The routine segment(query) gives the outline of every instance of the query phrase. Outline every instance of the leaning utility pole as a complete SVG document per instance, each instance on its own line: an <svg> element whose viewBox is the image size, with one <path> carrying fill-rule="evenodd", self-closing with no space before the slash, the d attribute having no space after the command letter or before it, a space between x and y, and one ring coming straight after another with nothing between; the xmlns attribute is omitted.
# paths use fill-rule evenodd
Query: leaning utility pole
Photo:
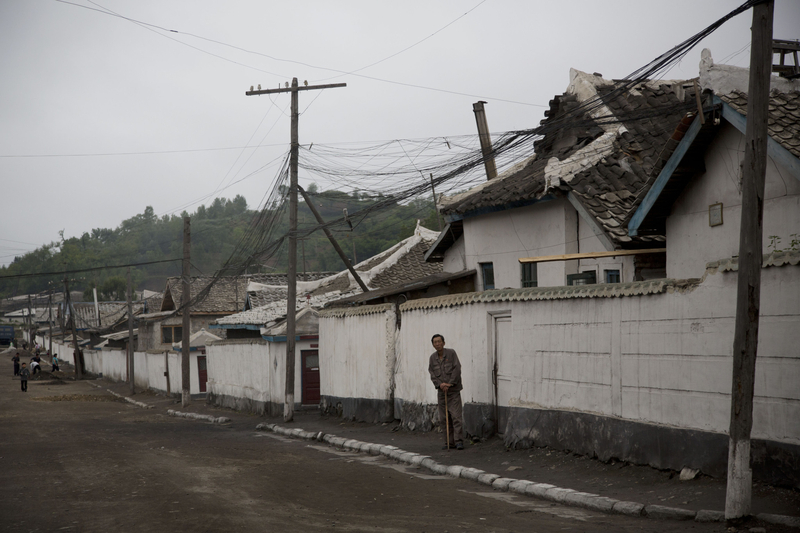
<svg viewBox="0 0 800 533"><path fill-rule="evenodd" d="M284 422L293 421L294 403L295 357L295 337L297 258L297 233L298 151L299 147L298 134L298 121L299 117L298 102L298 91L345 87L345 83L310 86L306 85L299 88L297 78L293 78L291 87L282 88L265 90L251 90L246 92L246 96L276 93L291 92L291 136L290 159L290 191L288 264L287 275L288 280L287 309L286 377L285 390Z"/></svg>
<svg viewBox="0 0 800 533"><path fill-rule="evenodd" d="M181 364L182 390L182 406L187 407L190 402L190 354L189 350L190 340L190 329L191 325L190 316L190 242L190 217L184 217L183 251L182 272L182 296L181 300L182 318Z"/></svg>
<svg viewBox="0 0 800 533"><path fill-rule="evenodd" d="M364 292L369 292L368 288L362 280L342 249L336 240L329 229L325 226L325 222L316 208L313 204L313 202L304 189L298 185L298 190L302 195L307 205L319 224L322 226L323 231L342 260L347 268L353 276L355 280Z"/></svg>
<svg viewBox="0 0 800 533"><path fill-rule="evenodd" d="M767 155L769 96L772 59L772 37L774 0L768 0L753 7L752 39L744 158L742 174L742 197L735 334L733 346L733 365L727 484L725 511L725 519L732 519L749 515L751 510L752 472L750 465L750 438L752 427L753 401L759 322L761 268L763 260L763 208Z"/></svg>
<svg viewBox="0 0 800 533"><path fill-rule="evenodd" d="M129 368L130 386L130 394L135 395L135 386L134 371L135 351L133 329L132 295L131 267L127 268L127 300L128 322L128 336L127 351Z"/></svg>

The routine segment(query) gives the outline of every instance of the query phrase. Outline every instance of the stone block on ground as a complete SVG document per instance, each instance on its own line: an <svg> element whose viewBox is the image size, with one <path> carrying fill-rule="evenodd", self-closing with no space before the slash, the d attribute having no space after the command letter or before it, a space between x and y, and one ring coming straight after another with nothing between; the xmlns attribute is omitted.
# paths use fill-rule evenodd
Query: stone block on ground
<svg viewBox="0 0 800 533"><path fill-rule="evenodd" d="M700 522L720 522L725 521L724 512L720 511L706 510L701 510L696 512L695 521Z"/></svg>
<svg viewBox="0 0 800 533"><path fill-rule="evenodd" d="M694 520L696 515L696 511L678 508L656 505L647 505L644 509L645 515L651 518L658 519L683 520Z"/></svg>
<svg viewBox="0 0 800 533"><path fill-rule="evenodd" d="M629 516L641 516L643 512L645 505L637 502L623 501L619 501L612 506L612 512L621 514Z"/></svg>

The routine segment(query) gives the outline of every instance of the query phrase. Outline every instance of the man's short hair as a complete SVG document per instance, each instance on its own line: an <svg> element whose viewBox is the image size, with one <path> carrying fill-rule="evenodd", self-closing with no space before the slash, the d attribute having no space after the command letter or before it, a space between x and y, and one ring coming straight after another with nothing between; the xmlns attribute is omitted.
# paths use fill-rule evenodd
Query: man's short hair
<svg viewBox="0 0 800 533"><path fill-rule="evenodd" d="M432 344L434 340L438 337L442 339L442 342L445 342L445 339L443 335L437 333L432 336L431 340Z"/></svg>

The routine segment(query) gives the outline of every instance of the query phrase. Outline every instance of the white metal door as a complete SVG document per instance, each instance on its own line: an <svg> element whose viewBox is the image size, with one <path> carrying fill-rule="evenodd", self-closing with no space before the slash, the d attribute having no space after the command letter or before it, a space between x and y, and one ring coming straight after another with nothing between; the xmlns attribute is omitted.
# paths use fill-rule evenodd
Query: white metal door
<svg viewBox="0 0 800 533"><path fill-rule="evenodd" d="M494 343L495 375L495 400L497 408L497 432L504 433L507 419L506 410L501 408L508 407L512 392L512 381L511 356L510 352L512 328L511 316L496 316L494 320Z"/></svg>

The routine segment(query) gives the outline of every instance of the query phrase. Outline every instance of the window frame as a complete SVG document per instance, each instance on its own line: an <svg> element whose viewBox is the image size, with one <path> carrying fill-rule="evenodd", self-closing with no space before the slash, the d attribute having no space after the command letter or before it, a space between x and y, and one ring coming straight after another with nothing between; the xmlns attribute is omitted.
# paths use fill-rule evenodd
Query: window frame
<svg viewBox="0 0 800 533"><path fill-rule="evenodd" d="M161 325L161 334L162 344L173 344L177 341L182 339L182 325ZM170 330L171 334L172 340L166 340L165 335L165 330ZM175 340L176 330L179 330L178 340Z"/></svg>
<svg viewBox="0 0 800 533"><path fill-rule="evenodd" d="M521 268L520 281L522 288L533 288L538 287L538 263L532 262L520 263Z"/></svg>
<svg viewBox="0 0 800 533"><path fill-rule="evenodd" d="M483 262L478 264L480 269L481 275L481 279L483 290L490 290L495 288L496 286L494 274L493 262ZM487 273L491 274L491 283L487 285Z"/></svg>

